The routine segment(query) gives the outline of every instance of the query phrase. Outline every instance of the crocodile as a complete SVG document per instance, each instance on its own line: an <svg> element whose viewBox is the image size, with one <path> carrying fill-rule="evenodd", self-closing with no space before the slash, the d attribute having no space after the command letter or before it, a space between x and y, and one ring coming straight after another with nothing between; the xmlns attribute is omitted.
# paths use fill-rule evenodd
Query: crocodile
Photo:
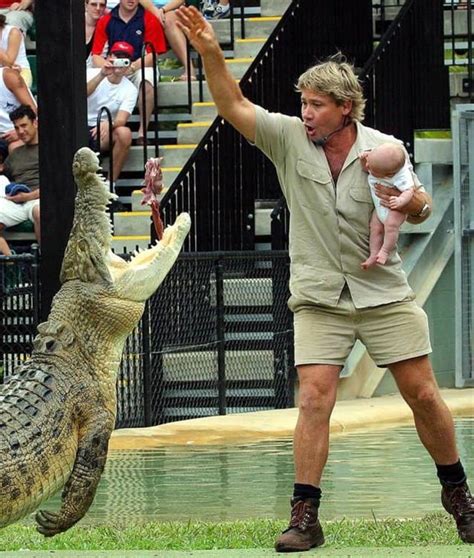
<svg viewBox="0 0 474 558"><path fill-rule="evenodd" d="M61 503L58 511L39 510L35 516L38 531L46 536L53 536L68 529L84 517L92 502L106 461L109 440L115 424L116 410L116 377L125 341L140 320L147 299L153 295L177 258L190 227L190 216L184 212L180 214L173 225L166 228L161 241L146 250L136 253L128 263L111 251L112 228L106 206L117 197L108 191L95 153L87 148L82 148L74 154L72 169L77 188L73 224L64 255L60 273L60 288L53 300L47 321L38 325L30 358L17 368L0 388L0 528L8 525L35 510L48 498L62 488Z"/></svg>

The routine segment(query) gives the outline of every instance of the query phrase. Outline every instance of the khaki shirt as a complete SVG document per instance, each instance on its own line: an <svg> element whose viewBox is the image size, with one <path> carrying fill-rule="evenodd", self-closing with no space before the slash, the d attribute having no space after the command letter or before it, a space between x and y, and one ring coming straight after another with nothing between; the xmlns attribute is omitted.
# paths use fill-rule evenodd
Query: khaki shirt
<svg viewBox="0 0 474 558"><path fill-rule="evenodd" d="M357 138L349 153L335 185L323 148L312 143L307 135L301 119L276 113L269 113L261 107L256 107L256 146L264 152L275 165L281 187L290 211L289 248L291 262L290 277L290 308L294 309L301 304L315 303L333 307L337 305L343 287L346 283L356 308L370 307L414 298L414 294L409 285L398 254L394 251L384 266L377 265L367 270L361 269L361 263L369 256L369 223L374 207L369 188L367 174L362 169L358 154L362 151L388 141L399 141L394 138L357 123Z"/></svg>

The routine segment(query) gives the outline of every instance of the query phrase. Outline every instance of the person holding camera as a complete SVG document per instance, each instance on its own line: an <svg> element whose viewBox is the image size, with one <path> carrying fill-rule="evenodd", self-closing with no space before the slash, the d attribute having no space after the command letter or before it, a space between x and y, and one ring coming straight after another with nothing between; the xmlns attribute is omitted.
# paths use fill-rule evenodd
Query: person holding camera
<svg viewBox="0 0 474 558"><path fill-rule="evenodd" d="M137 102L138 91L134 84L126 77L129 71L134 50L132 45L124 41L119 41L114 43L110 49L109 54L101 68L92 68L87 70L87 81L89 141L89 146L96 151L104 152L110 150L109 139L109 124L106 112L103 112L100 127L100 143L97 126L97 117L101 108L105 107L110 111L112 120L112 139L113 159L112 180L114 184L119 176L127 156L132 140L131 130L126 124Z"/></svg>
<svg viewBox="0 0 474 558"><path fill-rule="evenodd" d="M148 124L154 108L154 85L153 56L152 49L158 55L166 52L167 47L162 24L150 11L146 10L139 4L139 0L120 0L118 5L99 19L97 24L91 53L94 66L101 68L106 62L102 55L105 45L114 45L117 41L130 43L134 50L127 76L139 89L139 100L138 107L140 115L140 125L138 131L137 145L145 145L146 141ZM145 94L145 110L143 110L142 95ZM142 66L143 65L144 82L142 85ZM156 77L159 78L158 68L156 67ZM142 51L145 46L144 56L142 58Z"/></svg>

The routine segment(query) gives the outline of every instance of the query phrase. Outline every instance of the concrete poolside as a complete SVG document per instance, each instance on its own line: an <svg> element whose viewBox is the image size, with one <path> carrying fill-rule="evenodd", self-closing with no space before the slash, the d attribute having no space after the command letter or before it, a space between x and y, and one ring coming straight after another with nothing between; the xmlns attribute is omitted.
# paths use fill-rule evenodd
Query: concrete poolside
<svg viewBox="0 0 474 558"><path fill-rule="evenodd" d="M293 433L297 418L297 408L265 411L194 419L145 428L133 428L117 430L113 433L110 444L110 449L152 448L162 446L198 444L220 444L237 443L289 438ZM337 402L331 421L331 434L339 434L359 430L388 428L413 421L411 411L400 395L396 394L382 397ZM474 417L474 388L441 390L442 396L454 416Z"/></svg>

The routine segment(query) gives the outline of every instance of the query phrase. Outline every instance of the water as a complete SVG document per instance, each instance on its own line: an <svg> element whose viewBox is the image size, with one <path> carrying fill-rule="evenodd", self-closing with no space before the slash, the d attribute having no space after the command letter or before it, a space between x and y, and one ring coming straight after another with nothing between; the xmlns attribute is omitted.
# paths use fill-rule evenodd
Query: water
<svg viewBox="0 0 474 558"><path fill-rule="evenodd" d="M138 451L111 451L93 505L81 524L116 524L132 522L185 520L222 521L255 518L269 518L288 519L289 497L293 482L292 444L288 440L241 445L172 447ZM338 518L397 517L415 517L441 510L439 497L440 489L432 461L418 440L414 426L405 426L392 429L343 435L332 438L329 460L325 470L321 516L325 520ZM464 464L474 484L474 419L458 419L456 425L458 445ZM57 509L60 496L55 496L42 508Z"/></svg>

